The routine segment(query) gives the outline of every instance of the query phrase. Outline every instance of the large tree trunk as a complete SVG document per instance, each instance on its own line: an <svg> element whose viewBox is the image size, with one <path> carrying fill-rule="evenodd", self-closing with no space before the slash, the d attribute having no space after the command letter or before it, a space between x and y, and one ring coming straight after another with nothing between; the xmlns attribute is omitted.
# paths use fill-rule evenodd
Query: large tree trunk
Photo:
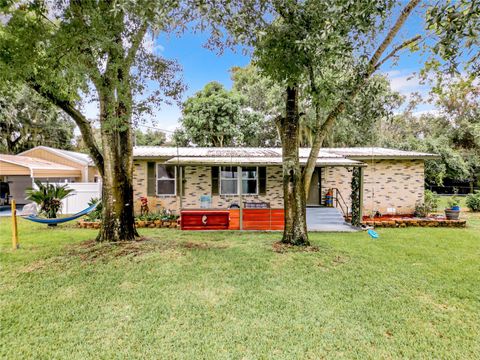
<svg viewBox="0 0 480 360"><path fill-rule="evenodd" d="M299 161L299 129L298 98L297 87L287 87L286 114L285 118L279 118L279 122L278 126L282 141L283 173L284 206L285 216L285 224L282 242L294 245L309 245L308 234L306 224L306 203L302 172Z"/></svg>
<svg viewBox="0 0 480 360"><path fill-rule="evenodd" d="M105 175L103 176L102 191L103 216L101 228L97 238L98 241L119 241L134 240L138 235L135 226L134 216L133 197L132 175L131 169L124 169L121 163L122 159L112 160L105 161L106 167ZM104 155L113 149L104 149ZM110 164L115 168L109 171Z"/></svg>
<svg viewBox="0 0 480 360"><path fill-rule="evenodd" d="M133 189L133 134L129 123L131 114L125 101L118 101L113 97L108 95L108 90L101 95L100 107L101 131L103 149L104 169L102 176L102 196L103 212L102 224L97 241L123 241L134 240L138 235L135 227Z"/></svg>

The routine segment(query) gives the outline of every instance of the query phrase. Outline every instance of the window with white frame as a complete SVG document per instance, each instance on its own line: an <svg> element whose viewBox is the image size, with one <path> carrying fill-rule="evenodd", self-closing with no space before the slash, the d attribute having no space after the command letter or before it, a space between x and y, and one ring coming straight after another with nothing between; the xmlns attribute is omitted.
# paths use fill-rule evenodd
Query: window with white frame
<svg viewBox="0 0 480 360"><path fill-rule="evenodd" d="M234 166L226 166L220 168L220 195L234 195L238 194L238 167Z"/></svg>
<svg viewBox="0 0 480 360"><path fill-rule="evenodd" d="M258 192L258 168L256 167L242 167L242 194L257 194Z"/></svg>
<svg viewBox="0 0 480 360"><path fill-rule="evenodd" d="M242 194L258 194L258 167L246 167L226 166L220 168L220 195L239 195L239 180L241 181L241 188ZM241 180L238 175L238 174L239 168L241 173Z"/></svg>
<svg viewBox="0 0 480 360"><path fill-rule="evenodd" d="M157 172L156 176L157 184L157 195L176 195L176 167L169 165L157 164Z"/></svg>

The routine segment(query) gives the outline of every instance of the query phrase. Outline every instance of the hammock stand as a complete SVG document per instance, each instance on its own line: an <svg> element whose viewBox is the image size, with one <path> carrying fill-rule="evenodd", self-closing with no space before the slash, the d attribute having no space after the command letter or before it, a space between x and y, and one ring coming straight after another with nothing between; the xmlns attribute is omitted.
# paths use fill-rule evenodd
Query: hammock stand
<svg viewBox="0 0 480 360"><path fill-rule="evenodd" d="M98 202L81 211L68 217L62 218L58 218L50 219L29 215L31 216L23 216L24 219L34 222L38 223L51 225L54 224L58 224L74 220L78 218L88 214L94 210L98 205L101 202Z"/></svg>

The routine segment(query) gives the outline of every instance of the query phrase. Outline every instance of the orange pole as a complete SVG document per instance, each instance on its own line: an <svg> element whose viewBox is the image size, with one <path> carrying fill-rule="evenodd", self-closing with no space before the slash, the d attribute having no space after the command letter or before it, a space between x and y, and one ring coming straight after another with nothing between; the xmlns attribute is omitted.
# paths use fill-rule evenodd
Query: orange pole
<svg viewBox="0 0 480 360"><path fill-rule="evenodd" d="M12 223L12 246L13 250L19 249L18 236L17 220L16 215L16 203L14 199L13 198L11 203Z"/></svg>

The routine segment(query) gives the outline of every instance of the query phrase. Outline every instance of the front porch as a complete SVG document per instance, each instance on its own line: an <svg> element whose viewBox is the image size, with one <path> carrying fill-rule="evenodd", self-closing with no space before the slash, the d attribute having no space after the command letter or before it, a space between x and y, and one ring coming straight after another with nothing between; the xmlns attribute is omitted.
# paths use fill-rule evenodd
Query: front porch
<svg viewBox="0 0 480 360"><path fill-rule="evenodd" d="M363 168L364 164L358 163L355 167L333 166L319 166L315 168L306 201L307 209L307 227L312 231L336 227L336 225L343 225L348 224L350 229L352 228L345 220L352 221L357 226L359 226L362 218L363 198L363 188L364 178Z"/></svg>

